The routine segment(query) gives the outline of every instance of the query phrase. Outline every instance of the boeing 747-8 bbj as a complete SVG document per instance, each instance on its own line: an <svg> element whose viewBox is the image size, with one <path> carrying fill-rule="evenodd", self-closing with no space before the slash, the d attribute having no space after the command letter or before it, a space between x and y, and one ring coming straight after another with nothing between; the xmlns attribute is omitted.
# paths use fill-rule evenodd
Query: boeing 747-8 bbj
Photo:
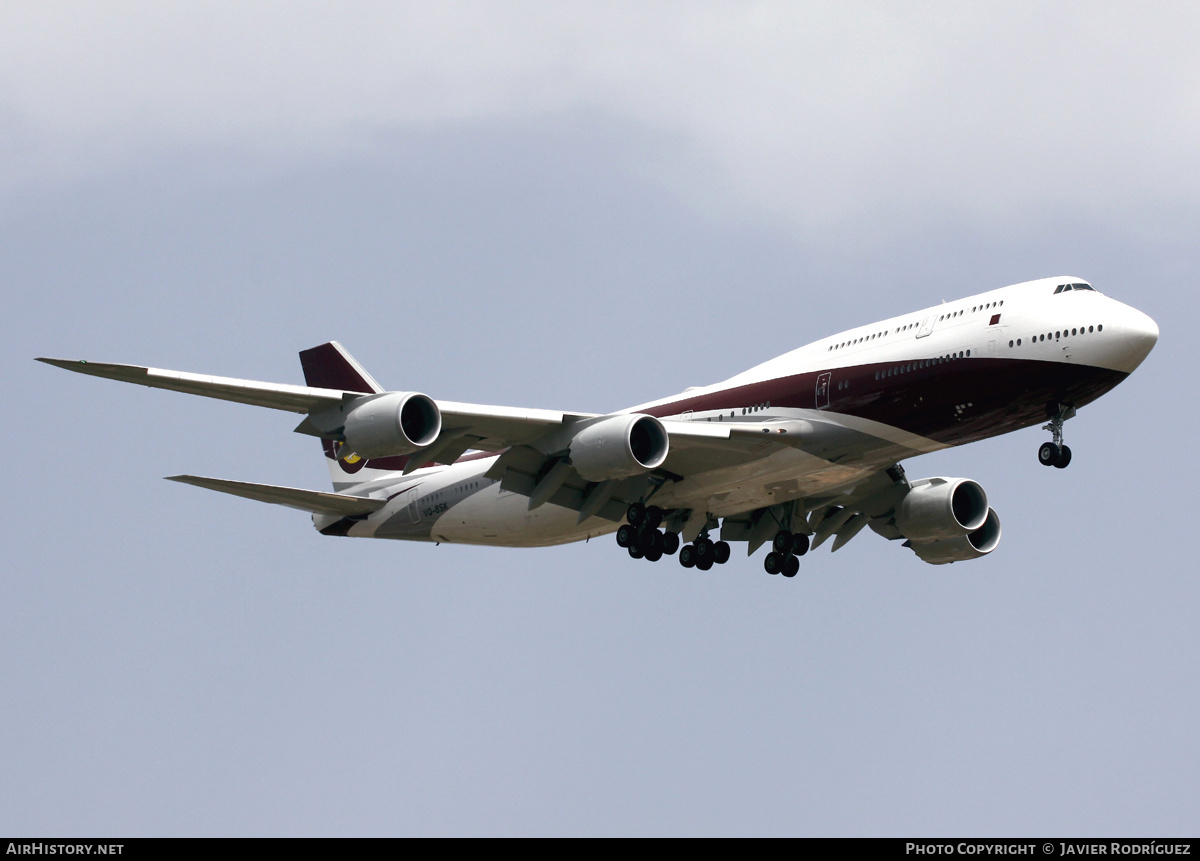
<svg viewBox="0 0 1200 861"><path fill-rule="evenodd" d="M856 328L803 346L727 380L605 415L437 401L421 393L385 390L335 341L300 352L306 386L265 383L125 365L54 359L38 360L82 373L306 415L295 431L320 438L333 481L333 493L180 474L171 480L311 512L315 528L327 535L511 546L555 545L612 533L630 556L654 561L676 553L683 566L707 569L730 559L730 542L745 542L750 554L769 541L765 569L793 577L805 552L831 539L835 551L866 527L888 539L901 540L925 561L937 564L980 558L996 549L1002 529L981 485L961 477L908 478L902 460L1039 424L1051 433L1037 455L1047 467L1065 468L1073 455L1063 441L1063 422L1122 381L1145 359L1159 338L1152 318L1095 290L1083 280L1063 276L1018 284Z"/></svg>

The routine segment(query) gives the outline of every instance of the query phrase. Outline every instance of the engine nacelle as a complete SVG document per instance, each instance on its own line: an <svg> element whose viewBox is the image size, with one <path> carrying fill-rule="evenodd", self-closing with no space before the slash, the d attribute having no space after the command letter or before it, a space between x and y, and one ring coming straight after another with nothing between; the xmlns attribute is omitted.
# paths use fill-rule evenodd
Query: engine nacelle
<svg viewBox="0 0 1200 861"><path fill-rule="evenodd" d="M435 402L426 395L406 392L394 392L364 399L353 406L346 416L343 430L346 450L366 459L409 454L433 443L439 436L442 424L440 411Z"/></svg>
<svg viewBox="0 0 1200 861"><path fill-rule="evenodd" d="M580 430L571 441L569 450L571 463L580 476L589 481L600 481L634 476L656 468L664 462L669 450L669 437L665 428L657 418L642 413L612 416L593 423Z"/></svg>
<svg viewBox="0 0 1200 861"><path fill-rule="evenodd" d="M942 564L973 559L987 555L997 547L1001 536L1001 527L999 519L994 510L989 508L985 521L981 527L964 536L950 539L925 543L909 541L909 546L921 559L932 564Z"/></svg>
<svg viewBox="0 0 1200 861"><path fill-rule="evenodd" d="M935 477L916 481L896 508L895 522L902 534L913 542L931 542L962 537L981 528L990 514L986 494L979 484L968 479Z"/></svg>

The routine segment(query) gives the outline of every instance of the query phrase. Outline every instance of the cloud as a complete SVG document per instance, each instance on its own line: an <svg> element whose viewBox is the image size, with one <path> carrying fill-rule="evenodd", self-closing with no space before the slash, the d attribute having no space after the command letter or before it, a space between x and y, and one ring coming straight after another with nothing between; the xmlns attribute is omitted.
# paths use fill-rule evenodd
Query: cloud
<svg viewBox="0 0 1200 861"><path fill-rule="evenodd" d="M474 4L132 3L102 6L42 3L5 5L0 33L0 113L5 181L79 176L161 146L235 146L285 160L370 145L380 130L497 123L580 109L631 121L661 136L663 147L645 167L701 206L782 221L805 233L836 232L849 223L905 224L935 213L1007 227L1071 210L1110 223L1132 211L1167 224L1196 199L1200 180L1189 165L1200 141L1200 58L1194 52L1200 8L1177 6L1007 4L983 9L948 3L906 7L883 4Z"/></svg>

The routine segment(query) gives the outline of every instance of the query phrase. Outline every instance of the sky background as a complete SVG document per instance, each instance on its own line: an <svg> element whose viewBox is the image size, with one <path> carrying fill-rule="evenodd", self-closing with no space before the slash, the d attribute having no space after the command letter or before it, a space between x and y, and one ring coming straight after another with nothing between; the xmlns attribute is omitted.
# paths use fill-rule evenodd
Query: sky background
<svg viewBox="0 0 1200 861"><path fill-rule="evenodd" d="M4 424L11 436L0 594L0 833L34 835L1194 835L1200 822L1200 587L1194 563L1200 223L1200 7L1185 3L822 4L110 3L7 2L0 6L0 271ZM910 476L964 475L981 482L1004 523L1002 546L986 559L935 568L867 531L836 554L813 552L793 581L764 574L760 554L704 572L632 560L609 539L551 549L517 550L322 538L303 514L160 480L181 472L320 489L329 481L318 446L285 414L72 375L31 361L45 354L300 383L298 351L337 338L385 385L451 400L604 412L718 380L835 331L1022 280L1071 273L1157 319L1160 344L1132 378L1065 426L1075 460L1065 472L1037 465L1038 428L905 462Z"/></svg>

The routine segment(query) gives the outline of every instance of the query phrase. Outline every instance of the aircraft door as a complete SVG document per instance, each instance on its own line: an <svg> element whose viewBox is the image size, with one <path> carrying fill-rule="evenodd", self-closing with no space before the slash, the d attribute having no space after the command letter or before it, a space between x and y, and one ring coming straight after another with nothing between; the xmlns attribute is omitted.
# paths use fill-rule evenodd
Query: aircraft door
<svg viewBox="0 0 1200 861"><path fill-rule="evenodd" d="M1003 335L1001 328L995 327L989 329L987 334L988 340L988 355L995 356L999 354L999 345Z"/></svg>
<svg viewBox="0 0 1200 861"><path fill-rule="evenodd" d="M827 408L830 403L830 394L831 372L826 372L819 375L816 382L815 393L815 404L816 408Z"/></svg>
<svg viewBox="0 0 1200 861"><path fill-rule="evenodd" d="M420 521L420 512L417 504L419 492L419 486L415 486L405 491L401 498L401 504L407 506L411 522L416 523Z"/></svg>
<svg viewBox="0 0 1200 861"><path fill-rule="evenodd" d="M932 331L937 318L936 315L929 315L923 320L915 337L919 339L930 335Z"/></svg>

